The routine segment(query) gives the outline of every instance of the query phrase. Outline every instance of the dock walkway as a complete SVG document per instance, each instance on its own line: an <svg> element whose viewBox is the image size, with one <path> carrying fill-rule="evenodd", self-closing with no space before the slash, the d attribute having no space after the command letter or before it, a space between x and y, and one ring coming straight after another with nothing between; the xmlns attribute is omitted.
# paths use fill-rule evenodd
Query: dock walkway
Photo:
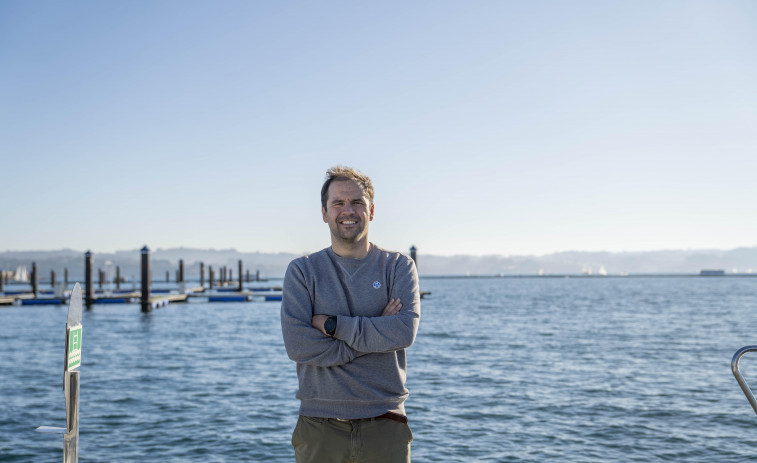
<svg viewBox="0 0 757 463"><path fill-rule="evenodd" d="M244 288L241 292L236 288L224 287L211 289L206 287L197 286L181 290L174 288L153 290L150 294L149 303L152 308L162 307L170 303L205 302L247 302L280 301L282 287L261 287ZM67 291L61 296L54 297L52 292L47 292L38 291L36 298L34 293L19 291L10 291L5 293L0 292L0 306L23 305L60 305L68 303L71 291ZM97 293L93 300L93 304L120 304L139 303L141 299L141 292L134 290L118 290L107 293Z"/></svg>

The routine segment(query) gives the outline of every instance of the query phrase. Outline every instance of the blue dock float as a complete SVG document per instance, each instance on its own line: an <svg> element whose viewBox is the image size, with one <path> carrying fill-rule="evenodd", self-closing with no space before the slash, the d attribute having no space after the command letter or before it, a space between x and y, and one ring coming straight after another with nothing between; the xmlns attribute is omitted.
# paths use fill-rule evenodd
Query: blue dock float
<svg viewBox="0 0 757 463"><path fill-rule="evenodd" d="M237 292L239 288L235 287L233 288L216 288L216 291L219 292Z"/></svg>
<svg viewBox="0 0 757 463"><path fill-rule="evenodd" d="M64 304L64 299L21 299L21 305L51 305L55 304L57 305Z"/></svg>
<svg viewBox="0 0 757 463"><path fill-rule="evenodd" d="M95 299L94 303L99 304L112 304L129 303L133 301L133 298L102 298L98 299Z"/></svg>
<svg viewBox="0 0 757 463"><path fill-rule="evenodd" d="M208 302L245 302L249 301L249 297L245 295L230 295L228 296L208 296Z"/></svg>
<svg viewBox="0 0 757 463"><path fill-rule="evenodd" d="M268 295L266 296L265 297L265 301L280 301L282 300L282 296L280 295Z"/></svg>

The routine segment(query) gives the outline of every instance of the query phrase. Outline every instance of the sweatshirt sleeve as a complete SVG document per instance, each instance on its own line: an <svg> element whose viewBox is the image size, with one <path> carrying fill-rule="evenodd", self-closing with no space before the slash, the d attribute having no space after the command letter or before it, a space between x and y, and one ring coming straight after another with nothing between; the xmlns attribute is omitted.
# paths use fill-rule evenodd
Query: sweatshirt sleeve
<svg viewBox="0 0 757 463"><path fill-rule="evenodd" d="M293 261L287 269L283 285L283 291L281 309L281 321L283 337L285 348L290 359L298 363L323 367L328 367L346 364L360 355L343 341L325 335L311 325L313 314L313 308L312 301L303 272Z"/></svg>
<svg viewBox="0 0 757 463"><path fill-rule="evenodd" d="M391 352L406 348L413 344L417 332L420 315L420 297L418 277L414 262L403 255L396 264L390 298L399 298L402 304L402 308L398 314L392 316L362 317L338 316L337 327L334 337L343 341L354 350L361 352Z"/></svg>

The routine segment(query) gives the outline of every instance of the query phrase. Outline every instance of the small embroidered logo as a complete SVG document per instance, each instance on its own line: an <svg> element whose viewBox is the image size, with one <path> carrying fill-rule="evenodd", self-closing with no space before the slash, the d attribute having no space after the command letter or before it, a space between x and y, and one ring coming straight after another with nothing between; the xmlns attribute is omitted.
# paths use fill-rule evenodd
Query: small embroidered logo
<svg viewBox="0 0 757 463"><path fill-rule="evenodd" d="M379 289L381 287L381 283L378 281L374 281L373 286L375 289Z"/></svg>

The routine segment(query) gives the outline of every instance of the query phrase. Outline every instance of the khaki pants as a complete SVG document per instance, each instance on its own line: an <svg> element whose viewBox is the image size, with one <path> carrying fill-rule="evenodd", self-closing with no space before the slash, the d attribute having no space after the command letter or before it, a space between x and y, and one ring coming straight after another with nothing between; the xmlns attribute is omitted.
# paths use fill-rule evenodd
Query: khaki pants
<svg viewBox="0 0 757 463"><path fill-rule="evenodd" d="M387 419L375 419L356 421L343 421L332 419L300 416L292 436L292 443L297 463L410 463L410 444L413 438L409 425Z"/></svg>

